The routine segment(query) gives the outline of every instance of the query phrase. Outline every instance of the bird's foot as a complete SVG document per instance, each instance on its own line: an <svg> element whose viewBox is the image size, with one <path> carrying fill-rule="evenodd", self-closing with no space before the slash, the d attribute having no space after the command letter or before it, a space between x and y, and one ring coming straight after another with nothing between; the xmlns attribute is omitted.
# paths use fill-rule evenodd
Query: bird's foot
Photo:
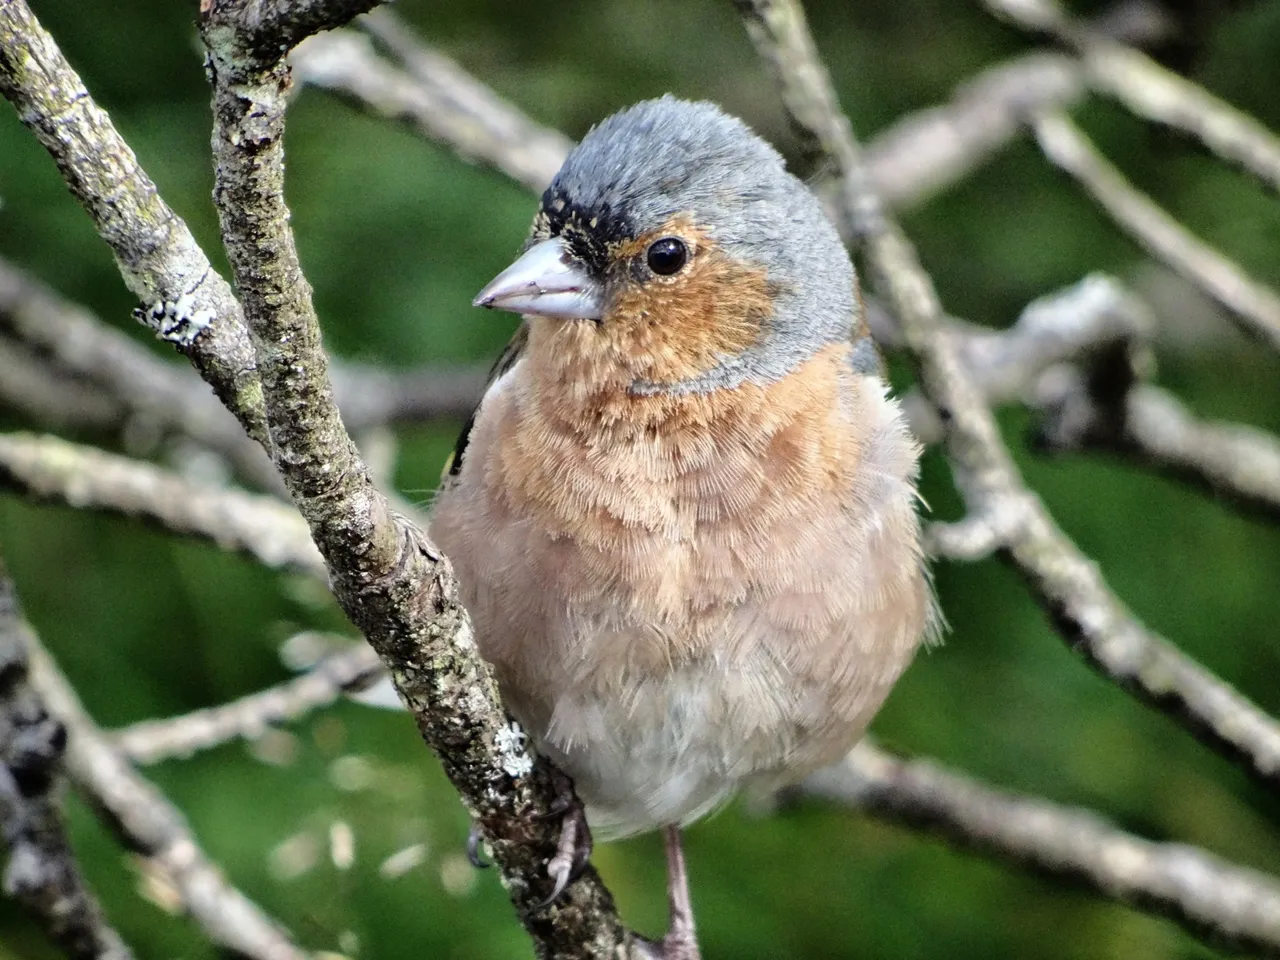
<svg viewBox="0 0 1280 960"><path fill-rule="evenodd" d="M642 940L639 945L639 955L647 960L701 960L701 954L693 931L679 932L673 929L659 942Z"/></svg>
<svg viewBox="0 0 1280 960"><path fill-rule="evenodd" d="M569 884L579 876L587 866L593 847L593 841L583 805L574 792L572 780L565 774L557 772L553 775L556 794L543 819L561 818L561 829L555 855L548 861L547 872L555 884L548 898L538 906L543 910L557 901Z"/></svg>
<svg viewBox="0 0 1280 960"><path fill-rule="evenodd" d="M479 823L473 821L469 829L466 847L466 855L470 864L477 869L486 869L491 866L490 862L485 860L481 848L481 842L482 838Z"/></svg>
<svg viewBox="0 0 1280 960"><path fill-rule="evenodd" d="M679 829L675 825L665 828L664 837L668 871L669 926L668 931L661 942L644 941L641 945L641 953L648 960L701 960L688 885L688 878Z"/></svg>

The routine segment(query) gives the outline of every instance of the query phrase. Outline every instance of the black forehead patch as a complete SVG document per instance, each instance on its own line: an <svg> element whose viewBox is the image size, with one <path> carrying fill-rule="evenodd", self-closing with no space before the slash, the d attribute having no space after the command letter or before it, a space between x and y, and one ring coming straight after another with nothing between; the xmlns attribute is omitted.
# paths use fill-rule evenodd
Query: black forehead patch
<svg viewBox="0 0 1280 960"><path fill-rule="evenodd" d="M555 182L545 191L538 216L535 222L535 233L540 236L561 237L574 256L586 265L594 273L603 274L608 267L610 247L634 239L636 232L635 224L629 216L601 199L588 205L574 200L562 184Z"/></svg>

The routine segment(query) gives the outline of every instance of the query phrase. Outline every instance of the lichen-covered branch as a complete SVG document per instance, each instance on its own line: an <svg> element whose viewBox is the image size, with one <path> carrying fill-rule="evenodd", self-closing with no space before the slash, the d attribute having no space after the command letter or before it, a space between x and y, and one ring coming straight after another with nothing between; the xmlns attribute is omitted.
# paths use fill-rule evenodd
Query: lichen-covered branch
<svg viewBox="0 0 1280 960"><path fill-rule="evenodd" d="M1146 250L1192 282L1222 305L1245 333L1280 350L1280 295L1246 275L1240 267L1200 240L1131 184L1099 153L1075 125L1062 114L1038 114L1032 121L1037 140L1048 160L1078 181L1103 210Z"/></svg>
<svg viewBox="0 0 1280 960"><path fill-rule="evenodd" d="M225 549L245 552L267 567L323 574L324 566L304 523L295 510L273 497L199 484L149 464L65 441L57 437L18 433L0 435L0 486L16 490L33 500L67 504L76 508L140 517L177 533L209 539Z"/></svg>
<svg viewBox="0 0 1280 960"><path fill-rule="evenodd" d="M14 586L0 560L0 837L9 852L0 890L24 904L53 939L73 960L132 960L132 952L108 922L80 872L66 836L59 799L60 771L67 733L28 681L30 632L21 614Z"/></svg>
<svg viewBox="0 0 1280 960"><path fill-rule="evenodd" d="M533 815L549 810L553 797L548 764L534 761L501 707L492 673L477 654L467 614L457 601L457 587L446 560L422 532L392 511L371 480L338 415L309 288L301 272L283 196L283 126L290 75L273 13L257 4L226 0L206 4L201 25L214 91L215 196L223 238L252 334L276 464L329 567L333 590L341 605L390 667L394 681L490 845L523 922L542 956L613 957L631 940L595 872L587 870L549 910L539 905L549 889L544 866L554 853L559 827ZM332 19L308 20L315 29L339 25L353 11L334 3Z"/></svg>
<svg viewBox="0 0 1280 960"><path fill-rule="evenodd" d="M1191 845L1151 842L1120 830L1087 810L1062 806L1042 799L1000 790L925 760L903 760L863 742L843 762L814 774L799 787L799 793L841 804L914 828L932 831L957 845L1005 861L1011 860L1052 875L1081 882L1105 895L1168 916L1191 932L1227 949L1270 955L1280 954L1280 881L1271 876L1227 862Z"/></svg>
<svg viewBox="0 0 1280 960"><path fill-rule="evenodd" d="M294 721L334 703L346 692L360 688L385 672L382 661L369 646L361 644L323 658L305 673L291 680L230 702L176 717L138 722L114 734L113 739L120 750L135 763L147 765L174 758L184 758L238 739L259 740L270 727Z"/></svg>
<svg viewBox="0 0 1280 960"><path fill-rule="evenodd" d="M1258 121L1217 98L1203 88L1166 69L1147 56L1083 23L1073 20L1056 0L983 0L993 13L1031 31L1047 31L1080 54L1087 84L1093 89L1112 97L1136 115L1193 136L1221 158L1253 174L1269 189L1280 193L1280 139Z"/></svg>
<svg viewBox="0 0 1280 960"><path fill-rule="evenodd" d="M142 301L137 317L188 357L253 438L264 443L267 438L253 356L240 308L226 282L215 272L183 221L166 205L105 112L94 102L81 80L23 0L0 0L0 93L14 104L19 116L53 158L69 188L112 251L126 285Z"/></svg>
<svg viewBox="0 0 1280 960"><path fill-rule="evenodd" d="M969 510L966 533L988 532L987 541L1013 562L1070 647L1112 680L1185 725L1201 739L1273 787L1280 787L1280 724L1237 691L1142 625L1112 592L1098 569L1057 526L1040 501L1028 490L1000 436L990 408L961 357L956 334L948 329L937 295L909 242L885 211L872 188L846 116L839 109L827 74L819 59L801 9L794 0L738 0L752 38L781 81L785 103L811 150L834 161L842 175L847 220L866 257L872 281L900 321L908 350L919 366L921 385L945 425L947 449L955 479Z"/></svg>

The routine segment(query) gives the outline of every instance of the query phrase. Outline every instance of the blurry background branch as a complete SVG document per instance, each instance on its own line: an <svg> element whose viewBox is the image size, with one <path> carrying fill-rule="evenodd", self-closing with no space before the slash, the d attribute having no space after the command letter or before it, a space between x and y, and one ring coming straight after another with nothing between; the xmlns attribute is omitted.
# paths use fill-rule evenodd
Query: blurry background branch
<svg viewBox="0 0 1280 960"><path fill-rule="evenodd" d="M133 954L109 923L83 877L67 839L61 808L61 764L67 736L64 726L49 712L28 679L31 633L22 618L15 587L0 559L0 834L8 850L0 891L19 900L38 915L49 934L74 960L131 960Z"/></svg>

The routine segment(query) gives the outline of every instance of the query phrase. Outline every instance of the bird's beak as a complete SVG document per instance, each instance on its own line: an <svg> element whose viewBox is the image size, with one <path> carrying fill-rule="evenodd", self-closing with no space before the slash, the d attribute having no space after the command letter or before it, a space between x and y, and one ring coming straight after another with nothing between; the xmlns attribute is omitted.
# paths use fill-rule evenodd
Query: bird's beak
<svg viewBox="0 0 1280 960"><path fill-rule="evenodd" d="M506 310L528 315L537 315L567 319L600 319L602 312L602 295L600 286L571 255L560 239L554 238L537 243L487 285L473 300L473 305Z"/></svg>

